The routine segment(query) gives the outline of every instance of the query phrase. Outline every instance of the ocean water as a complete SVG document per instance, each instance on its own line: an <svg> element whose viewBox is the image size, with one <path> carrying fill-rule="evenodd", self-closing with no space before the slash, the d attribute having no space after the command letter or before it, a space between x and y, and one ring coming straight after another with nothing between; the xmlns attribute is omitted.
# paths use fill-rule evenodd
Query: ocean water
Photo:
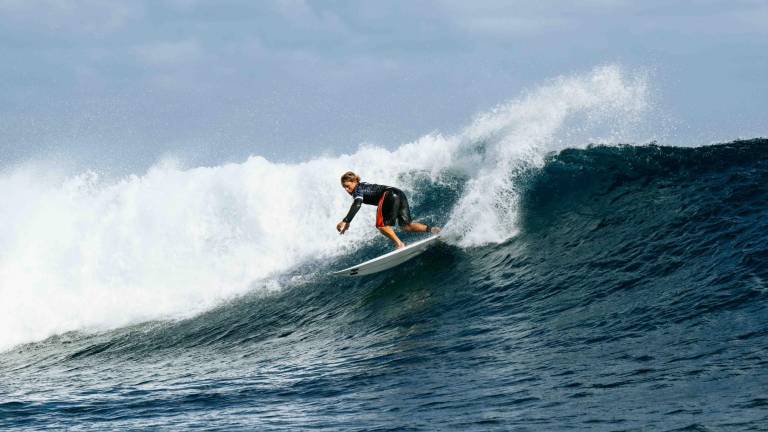
<svg viewBox="0 0 768 432"><path fill-rule="evenodd" d="M760 138L679 148L649 121L654 109L646 79L608 65L586 74L555 79L474 119L457 135L431 134L391 150L373 146L292 164L276 164L256 155L241 163L207 167L184 167L164 161L145 173L108 180L91 171L72 176L33 164L5 169L0 175L0 226L0 429L37 430L606 430L768 431L768 140ZM329 272L381 254L391 247L373 228L373 208L363 208L344 237L333 229L351 202L338 184L339 175L352 168L368 181L397 185L407 192L417 219L444 226L445 241L414 260L388 272L361 278L333 278Z"/></svg>

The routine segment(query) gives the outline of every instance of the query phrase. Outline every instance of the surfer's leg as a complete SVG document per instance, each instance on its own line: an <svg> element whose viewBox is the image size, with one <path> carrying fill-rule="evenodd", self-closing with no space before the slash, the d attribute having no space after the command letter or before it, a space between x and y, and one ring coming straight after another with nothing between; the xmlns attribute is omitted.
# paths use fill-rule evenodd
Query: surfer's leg
<svg viewBox="0 0 768 432"><path fill-rule="evenodd" d="M405 225L400 227L405 231L412 232L428 232L432 234L437 234L441 231L440 227L431 226L427 225L417 222L412 222L411 224Z"/></svg>
<svg viewBox="0 0 768 432"><path fill-rule="evenodd" d="M384 194L380 200L377 210L376 226L378 230L392 241L398 249L404 247L405 245L398 237L391 226L394 225L396 218L396 212L395 212L398 202L398 197L389 191L384 193Z"/></svg>
<svg viewBox="0 0 768 432"><path fill-rule="evenodd" d="M409 204L406 196L402 191L398 190L398 206L396 210L396 217L398 224L403 231L414 232L422 232L426 231L426 226L422 224L412 222L412 217L411 217Z"/></svg>
<svg viewBox="0 0 768 432"><path fill-rule="evenodd" d="M436 227L431 227L421 223L412 221L409 205L405 194L400 191L399 198L399 207L397 210L397 215L398 223L403 231L414 232L430 232L435 234L439 232L440 229Z"/></svg>
<svg viewBox="0 0 768 432"><path fill-rule="evenodd" d="M412 222L412 223L406 225L402 225L401 227L404 231L413 232L426 232L428 228L428 226L427 225L416 222Z"/></svg>
<svg viewBox="0 0 768 432"><path fill-rule="evenodd" d="M382 226L378 227L379 231L391 240L395 245L397 249L404 247L405 245L398 237L394 231L391 226Z"/></svg>

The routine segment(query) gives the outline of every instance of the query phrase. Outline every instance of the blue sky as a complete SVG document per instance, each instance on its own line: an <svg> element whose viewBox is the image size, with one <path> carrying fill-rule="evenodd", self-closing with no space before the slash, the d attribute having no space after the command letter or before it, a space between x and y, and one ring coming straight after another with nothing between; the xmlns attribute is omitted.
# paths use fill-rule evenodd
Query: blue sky
<svg viewBox="0 0 768 432"><path fill-rule="evenodd" d="M142 170L163 156L174 155L191 165L239 161L254 153L282 162L354 150L360 142L369 142L392 148L435 130L451 133L468 124L472 116L557 76L583 72L603 63L619 64L625 69L651 72L650 83L663 115L674 121L676 129L664 144L703 144L719 140L768 134L768 5L765 0L643 1L606 0L525 2L519 1L371 1L33 0L0 0L0 167L37 159L63 160L86 167L120 171Z"/></svg>

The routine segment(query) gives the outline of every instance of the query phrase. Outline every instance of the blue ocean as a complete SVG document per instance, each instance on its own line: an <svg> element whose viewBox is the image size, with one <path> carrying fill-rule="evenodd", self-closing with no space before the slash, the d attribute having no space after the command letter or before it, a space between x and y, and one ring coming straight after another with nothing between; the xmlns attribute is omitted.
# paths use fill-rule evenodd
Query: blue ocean
<svg viewBox="0 0 768 432"><path fill-rule="evenodd" d="M555 80L473 119L457 134L433 133L393 148L372 145L294 163L276 163L257 155L238 163L190 167L163 160L145 172L115 178L93 170L73 174L33 165L6 170L0 177L0 188L9 199L0 205L0 430L256 430L431 431L435 430L520 431L767 431L768 422L768 140L763 137L684 146L664 138L654 141L646 83L608 66L586 75ZM359 278L334 277L329 273L390 251L391 245L373 226L373 207L363 208L344 237L333 229L352 202L337 180L349 168L371 182L396 185L407 192L415 219L444 227L444 241L417 258L391 270ZM403 233L405 242L418 241L424 235Z"/></svg>

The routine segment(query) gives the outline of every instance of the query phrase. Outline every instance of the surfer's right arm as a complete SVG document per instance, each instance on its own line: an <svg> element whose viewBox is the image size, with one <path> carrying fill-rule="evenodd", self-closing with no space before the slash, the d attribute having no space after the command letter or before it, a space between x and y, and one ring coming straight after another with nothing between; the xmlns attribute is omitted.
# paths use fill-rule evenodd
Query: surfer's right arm
<svg viewBox="0 0 768 432"><path fill-rule="evenodd" d="M360 196L356 196L347 214L342 221L337 224L337 229L342 235L348 229L349 225L356 214L359 210L363 202L363 198Z"/></svg>
<svg viewBox="0 0 768 432"><path fill-rule="evenodd" d="M353 197L353 203L347 215L337 225L337 230L341 235L348 229L349 225L363 203L364 201L364 193L360 186L361 186L360 177L352 171L347 171L341 178L341 184L344 190Z"/></svg>

